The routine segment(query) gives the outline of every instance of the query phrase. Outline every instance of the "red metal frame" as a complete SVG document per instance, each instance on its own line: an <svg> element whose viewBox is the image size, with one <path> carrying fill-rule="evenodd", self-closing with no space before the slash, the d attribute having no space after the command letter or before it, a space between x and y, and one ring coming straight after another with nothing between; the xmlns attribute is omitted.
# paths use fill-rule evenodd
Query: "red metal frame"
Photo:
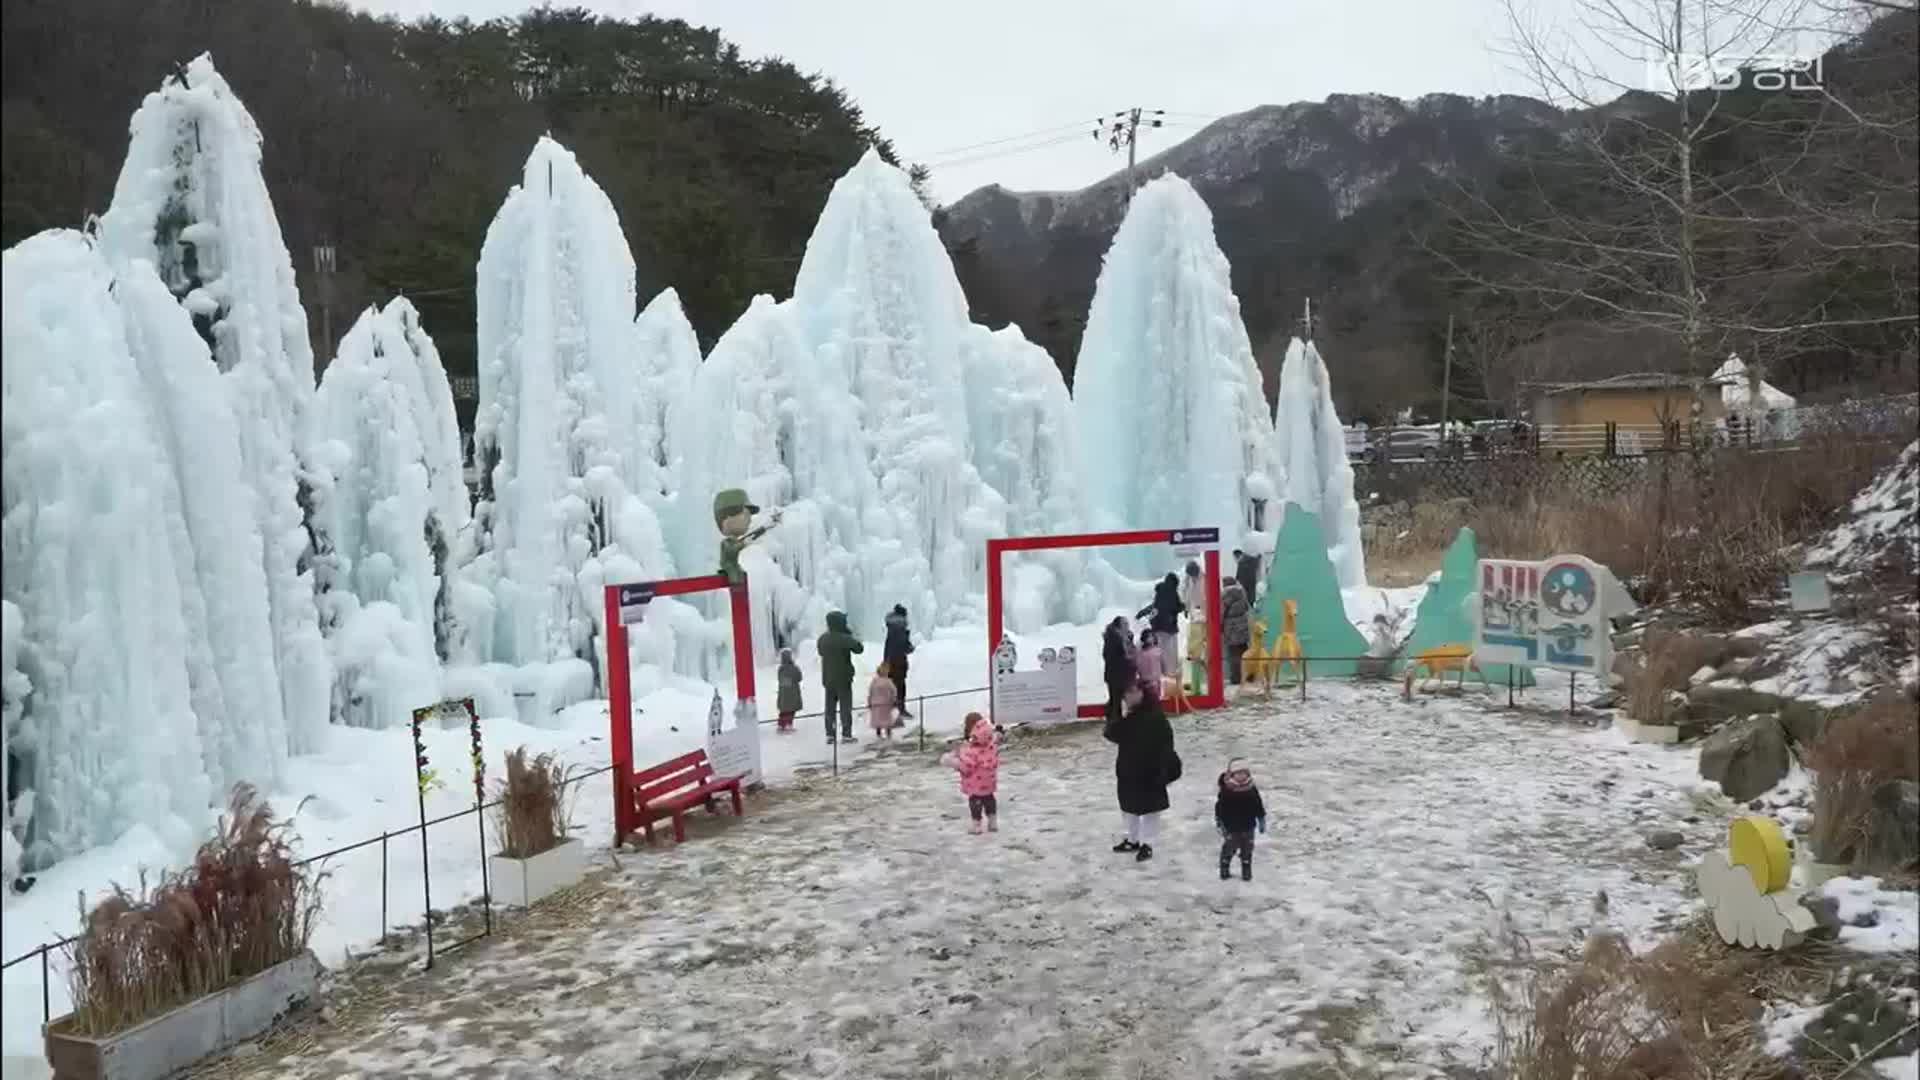
<svg viewBox="0 0 1920 1080"><path fill-rule="evenodd" d="M611 756L613 761L614 847L639 827L630 792L635 771L632 759L631 692L626 628L619 620L619 593L621 588L644 584L654 598L720 590L729 591L734 643L734 659L737 701L755 699L755 677L748 584L731 585L725 576L717 574L652 582L627 582L607 585L604 591Z"/></svg>
<svg viewBox="0 0 1920 1080"><path fill-rule="evenodd" d="M1155 544L1168 545L1175 530L1157 529L1081 534L1000 538L988 539L986 552L987 594L987 657L989 686L992 679L992 655L1003 634L1002 555L1016 551ZM1207 692L1182 699L1186 705L1182 711L1222 707L1225 701L1219 614L1220 560L1218 548L1210 547L1204 553L1205 598L1208 645ZM1084 718L1104 716L1105 702L1077 704L1077 715ZM1171 669L1184 677L1184 652L1176 645L1176 662Z"/></svg>

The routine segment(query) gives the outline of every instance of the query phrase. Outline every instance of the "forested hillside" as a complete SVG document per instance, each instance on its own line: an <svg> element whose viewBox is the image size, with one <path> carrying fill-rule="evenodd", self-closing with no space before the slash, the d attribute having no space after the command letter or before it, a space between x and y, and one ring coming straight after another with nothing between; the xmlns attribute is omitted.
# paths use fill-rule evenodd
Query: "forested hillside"
<svg viewBox="0 0 1920 1080"><path fill-rule="evenodd" d="M178 64L208 51L263 129L267 180L311 312L317 355L325 356L312 246L328 240L338 253L331 322L336 339L361 307L403 291L413 298L455 376L473 372L474 270L486 229L540 133L550 132L569 146L614 202L639 266L641 296L674 285L705 345L711 343L760 291L785 294L829 187L873 141L890 157L891 149L841 90L780 60L746 58L716 30L651 17L619 22L578 10L544 9L511 20L401 24L306 0L7 0L0 42L4 95L3 198L0 237L8 246L43 228L79 225L106 206L127 147L127 116Z"/></svg>

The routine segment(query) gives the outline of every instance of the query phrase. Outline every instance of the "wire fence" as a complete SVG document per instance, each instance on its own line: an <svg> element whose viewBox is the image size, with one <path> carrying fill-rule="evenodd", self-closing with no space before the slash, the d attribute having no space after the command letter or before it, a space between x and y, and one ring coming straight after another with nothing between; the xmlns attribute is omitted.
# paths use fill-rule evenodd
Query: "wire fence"
<svg viewBox="0 0 1920 1080"><path fill-rule="evenodd" d="M329 860L379 845L381 856L380 900L381 926L380 945L389 940L390 876L390 848L394 842L420 832L422 839L420 853L423 896L431 896L431 861L428 828L495 810L503 800L496 799L305 857L294 864L297 869L313 868ZM1370 656L1317 656L1300 658L1297 669L1292 667L1242 668L1238 701L1245 702L1255 687L1267 684L1273 689L1298 690L1300 701L1307 701L1313 663L1362 663L1384 659ZM429 901L423 909L423 931L427 943L428 963L492 935L495 924L484 868L487 852L484 842L479 849L483 885L480 900L484 912L483 929L436 950L433 940L435 914ZM40 966L42 1025L51 1022L52 955L75 944L82 936L76 934L43 944L0 963L0 972L36 960ZM927 750L927 703L992 692L990 686L981 686L912 696L915 703L913 744L916 754ZM613 772L617 766L611 763L568 776L562 788ZM840 740L831 743L830 769L835 777L840 773ZM793 714L791 721L826 719L827 710ZM760 721L758 726L779 725L780 717ZM1508 698L1511 706L1516 687L1509 679ZM1262 660L1263 664L1279 666L1282 662L1269 657ZM1281 677L1270 681L1263 676L1268 670ZM856 714L867 711L862 706L851 710Z"/></svg>

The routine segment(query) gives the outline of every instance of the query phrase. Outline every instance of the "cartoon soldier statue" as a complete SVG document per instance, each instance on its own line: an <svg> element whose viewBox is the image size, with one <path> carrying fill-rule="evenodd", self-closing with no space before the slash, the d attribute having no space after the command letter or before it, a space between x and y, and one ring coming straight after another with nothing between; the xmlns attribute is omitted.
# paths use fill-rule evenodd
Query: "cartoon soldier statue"
<svg viewBox="0 0 1920 1080"><path fill-rule="evenodd" d="M768 522L758 527L753 527L753 517L761 509L751 503L745 490L736 488L721 490L714 498L713 511L716 525L721 533L719 572L733 585L744 584L746 577L738 559L747 545L765 534L779 522L779 513L775 511Z"/></svg>

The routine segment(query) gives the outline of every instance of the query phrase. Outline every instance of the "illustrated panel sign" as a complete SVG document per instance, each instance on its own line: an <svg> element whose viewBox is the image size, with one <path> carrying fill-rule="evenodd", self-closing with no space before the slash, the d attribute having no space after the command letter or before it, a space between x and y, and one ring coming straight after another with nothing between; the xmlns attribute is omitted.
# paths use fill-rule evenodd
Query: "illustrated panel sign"
<svg viewBox="0 0 1920 1080"><path fill-rule="evenodd" d="M736 702L732 727L721 730L722 707L717 691L710 707L706 750L712 767L718 776L744 776L746 787L762 784L762 765L760 732L753 701Z"/></svg>
<svg viewBox="0 0 1920 1080"><path fill-rule="evenodd" d="M1478 570L1479 597L1475 609L1475 658L1482 664L1499 663L1593 673L1605 672L1611 664L1611 638L1608 620L1615 604L1612 573L1581 555L1557 555L1541 561L1480 560Z"/></svg>
<svg viewBox="0 0 1920 1080"><path fill-rule="evenodd" d="M1200 554L1205 548L1219 545L1219 530L1216 526L1209 528L1189 528L1170 531L1168 542L1176 556L1187 557Z"/></svg>
<svg viewBox="0 0 1920 1080"><path fill-rule="evenodd" d="M1017 653L1011 639L1005 639L995 653L992 698L993 721L1002 725L1021 723L1041 725L1071 721L1077 717L1076 685L1077 679L1077 661L1073 647L1042 649L1038 656L1039 668L1022 671L1017 669Z"/></svg>

